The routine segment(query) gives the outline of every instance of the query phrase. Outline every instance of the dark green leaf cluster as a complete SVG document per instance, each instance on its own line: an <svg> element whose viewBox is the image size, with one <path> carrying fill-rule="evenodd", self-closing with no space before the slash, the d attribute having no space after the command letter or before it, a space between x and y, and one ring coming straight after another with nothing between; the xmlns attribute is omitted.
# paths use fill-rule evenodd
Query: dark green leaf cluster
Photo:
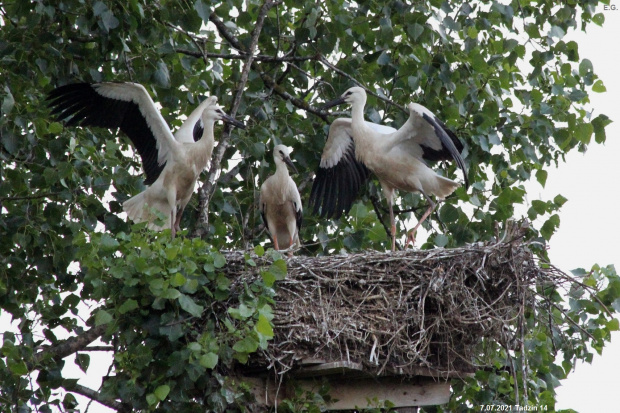
<svg viewBox="0 0 620 413"><path fill-rule="evenodd" d="M94 233L91 239L76 236L74 243L78 249L77 259L82 265L84 286L91 286L90 299L106 303L93 313L91 322L96 326L106 324L106 333L113 336L116 348L114 359L116 374L107 378L102 389L102 394L122 398L132 409L148 409L156 406L181 411L191 411L199 406L210 406L222 412L226 406L246 402L244 390L229 383L221 374L232 371L235 362L246 363L250 354L267 347L268 340L273 337L272 321L273 281L262 281L279 277L286 268L284 262L276 257L272 267L262 270L262 277L249 284L237 284L221 272L227 261L219 252L211 251L209 245L198 238L170 240L168 235L153 233L135 228L130 235L119 233L115 239L106 233ZM247 266L257 266L248 258Z"/></svg>
<svg viewBox="0 0 620 413"><path fill-rule="evenodd" d="M77 353L74 363L87 372L93 361L83 350L88 343L65 342L66 336L85 337L98 328L106 328L104 342L114 348L113 372L93 398L119 409L118 399L138 410L184 410L198 405L215 412L242 405L248 392L227 376L232 362L245 362L250 354L266 346L273 333L271 300L274 282L286 275L286 264L276 256L257 282L240 287L219 271L227 264L218 250L255 248L261 255L268 242L256 206L258 185L273 171L271 149L276 142L291 146L300 175L294 177L305 202L325 140L329 118L317 108L356 83L371 91L365 118L398 127L407 119L402 107L414 100L434 111L462 139L470 189L460 188L437 211L426 226L431 234L422 248L447 247L493 238L496 224L514 216L518 205L527 205L533 235L544 245L558 228L564 196L528 203L523 183L534 177L544 187L548 168L563 160L568 152L604 142L608 116L592 114L588 95L606 91L589 60L581 58L577 43L563 39L566 33L604 22L604 15L594 13L598 1L420 1L302 2L285 0L265 10L259 0L241 1L62 0L0 2L0 307L3 319L13 318L15 333L4 333L0 363L0 409L75 408L75 397L58 389L89 393L63 374L64 356ZM155 234L125 221L121 203L144 189L140 163L127 139L112 130L67 128L51 119L43 98L55 86L78 81L131 81L143 84L162 108L162 115L174 131L204 96L216 95L226 110L247 121L247 132L233 131L222 146L221 160L202 179L211 190L208 227L202 239L184 238L169 242L169 232ZM458 389L458 405L487 400L514 402L514 389L527 382L527 400L553 403L553 388L577 359L590 359L592 349L599 351L617 324L606 315L604 308L619 310L620 293L614 268L595 268L582 283L601 288L594 302L576 284L571 287L568 308L555 290L540 292L549 303L548 314L527 314L526 347L534 355L516 379L501 369L514 354L497 351L498 372L482 372ZM370 182L347 217L327 222L305 213L301 237L308 255L389 247L385 205L378 184ZM426 208L421 196L402 193L396 206L400 234L406 221ZM199 201L196 195L188 206L181 225L190 236L199 225ZM254 34L257 42L247 79L242 76ZM453 165L441 164L436 167L451 178L462 179ZM552 317L560 329L549 331L539 322ZM289 406L309 406L308 398L302 395ZM566 359L560 368L553 360L560 351ZM254 30L262 12L266 16L261 30Z"/></svg>

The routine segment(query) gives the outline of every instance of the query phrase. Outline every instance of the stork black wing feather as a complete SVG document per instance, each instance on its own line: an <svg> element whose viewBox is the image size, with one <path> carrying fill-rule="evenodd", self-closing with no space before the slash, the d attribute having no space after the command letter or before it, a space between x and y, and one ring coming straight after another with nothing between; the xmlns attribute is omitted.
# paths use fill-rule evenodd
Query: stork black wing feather
<svg viewBox="0 0 620 413"><path fill-rule="evenodd" d="M309 204L312 208L313 214L319 214L323 218L333 218L338 219L344 214L348 214L361 188L368 179L370 172L364 164L358 161L355 156L355 146L351 138L351 142L336 165L328 168L324 168L320 167L317 169L310 196Z"/></svg>
<svg viewBox="0 0 620 413"><path fill-rule="evenodd" d="M442 150L434 150L426 146L422 145L424 159L431 161L445 160L454 159L463 173L466 188L468 188L468 184L467 173L464 161L460 154L463 148L463 145L455 134L445 126L445 124L435 117L432 117L425 113L423 115L424 120L430 124L434 129L436 135L439 139L442 145Z"/></svg>
<svg viewBox="0 0 620 413"><path fill-rule="evenodd" d="M118 128L131 139L133 145L141 157L144 170L146 176L145 185L151 185L158 178L166 163L159 165L156 139L148 125L137 104L131 101L127 101L105 97L99 94L93 85L86 83L77 83L58 87L49 93L47 99L52 110L51 114L60 121L64 120L68 126L92 126L113 129Z"/></svg>

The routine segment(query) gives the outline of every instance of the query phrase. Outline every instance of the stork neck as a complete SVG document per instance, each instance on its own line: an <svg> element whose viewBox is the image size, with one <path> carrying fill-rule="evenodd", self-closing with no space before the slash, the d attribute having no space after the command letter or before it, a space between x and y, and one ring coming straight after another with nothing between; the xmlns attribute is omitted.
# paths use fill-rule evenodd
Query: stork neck
<svg viewBox="0 0 620 413"><path fill-rule="evenodd" d="M354 103L351 108L351 111L352 121L354 125L363 125L364 123L364 108L366 106L362 103Z"/></svg>
<svg viewBox="0 0 620 413"><path fill-rule="evenodd" d="M205 121L203 118L203 126L204 128L202 136L198 143L202 143L204 145L208 145L210 141L212 145L212 143L214 139L214 127L215 121L213 120Z"/></svg>
<svg viewBox="0 0 620 413"><path fill-rule="evenodd" d="M277 163L276 161L276 174L282 176L289 176L289 173L287 165L282 161L278 161Z"/></svg>
<svg viewBox="0 0 620 413"><path fill-rule="evenodd" d="M368 136L369 131L364 118L364 103L357 103L352 105L351 112L351 116L352 120L351 127L353 131L353 137L356 141L362 139L366 136Z"/></svg>

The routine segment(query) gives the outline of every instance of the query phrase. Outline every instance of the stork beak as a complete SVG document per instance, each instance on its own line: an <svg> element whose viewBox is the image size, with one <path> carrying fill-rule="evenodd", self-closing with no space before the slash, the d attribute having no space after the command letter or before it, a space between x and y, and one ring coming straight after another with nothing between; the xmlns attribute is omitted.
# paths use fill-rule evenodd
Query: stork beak
<svg viewBox="0 0 620 413"><path fill-rule="evenodd" d="M290 157L288 156L284 156L283 160L286 164L287 165L297 174L298 174L298 172Z"/></svg>
<svg viewBox="0 0 620 413"><path fill-rule="evenodd" d="M221 120L232 125L244 130L246 129L245 124L241 122L226 114L222 114L224 115L221 115Z"/></svg>
<svg viewBox="0 0 620 413"><path fill-rule="evenodd" d="M341 96L341 97L335 99L326 103L326 104L321 107L321 110L325 110L337 105L339 105L345 103L345 98Z"/></svg>

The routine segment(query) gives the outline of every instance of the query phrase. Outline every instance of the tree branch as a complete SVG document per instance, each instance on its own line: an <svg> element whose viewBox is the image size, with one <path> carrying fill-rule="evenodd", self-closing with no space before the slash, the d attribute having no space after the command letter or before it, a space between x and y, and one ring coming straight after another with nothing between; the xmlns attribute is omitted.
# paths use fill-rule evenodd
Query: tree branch
<svg viewBox="0 0 620 413"><path fill-rule="evenodd" d="M63 386L68 392L76 393L91 399L105 406L116 410L120 412L129 412L131 409L119 401L107 399L102 396L99 392L79 384L73 381L65 380Z"/></svg>
<svg viewBox="0 0 620 413"><path fill-rule="evenodd" d="M377 94L369 89L358 81L353 77L330 63L324 56L320 56L319 61L330 69L343 76L349 79L358 86L362 88L369 94L375 97L389 105L396 107L404 113L409 114L408 110L386 98Z"/></svg>
<svg viewBox="0 0 620 413"><path fill-rule="evenodd" d="M209 202L215 190L216 184L216 178L221 166L222 159L226 150L229 146L230 134L230 125L226 124L220 137L218 145L212 157L211 166L208 173L206 181L199 191L199 212L198 223L193 233L194 236L202 237L208 232L208 220ZM258 44L258 39L262 29L266 15L270 9L282 1L276 1L266 0L261 7L259 11L255 26L252 32L250 45L247 51L247 59L243 67L241 75L230 110L230 116L235 117L237 111L246 85L254 57L254 53ZM213 22L222 36L230 42L235 47L242 51L245 50L235 36L231 34L215 13L211 13L209 20Z"/></svg>
<svg viewBox="0 0 620 413"><path fill-rule="evenodd" d="M306 111L314 114L318 116L323 120L327 122L327 112L323 112L309 105L306 101L297 98L291 95L270 76L257 64L255 59L252 63L251 68L258 72L265 85L270 89L271 89L278 95L284 99L289 101L295 106ZM221 20L213 13L210 15L210 21L215 24L221 36L225 39L236 49L243 50L243 46L239 41L229 30ZM275 58L271 61L281 61L294 60L295 56L287 56L288 57L280 58ZM319 54L307 60L316 60L321 61L322 58ZM286 60L276 60L278 59L288 59ZM264 61L269 61L265 59Z"/></svg>
<svg viewBox="0 0 620 413"><path fill-rule="evenodd" d="M84 349L92 342L103 335L107 325L100 325L100 326L92 328L79 335L67 339L58 344L44 349L35 354L32 362L27 365L29 370L31 371L35 369L37 365L47 358L56 358L61 359Z"/></svg>
<svg viewBox="0 0 620 413"><path fill-rule="evenodd" d="M177 48L174 50L178 53L199 58L206 58L237 59L241 60L249 57L245 54L215 53L204 52L204 54L200 52L183 48ZM258 55L254 56L254 61L269 62L300 62L312 60L318 60L316 56L289 56L291 55L281 56Z"/></svg>

